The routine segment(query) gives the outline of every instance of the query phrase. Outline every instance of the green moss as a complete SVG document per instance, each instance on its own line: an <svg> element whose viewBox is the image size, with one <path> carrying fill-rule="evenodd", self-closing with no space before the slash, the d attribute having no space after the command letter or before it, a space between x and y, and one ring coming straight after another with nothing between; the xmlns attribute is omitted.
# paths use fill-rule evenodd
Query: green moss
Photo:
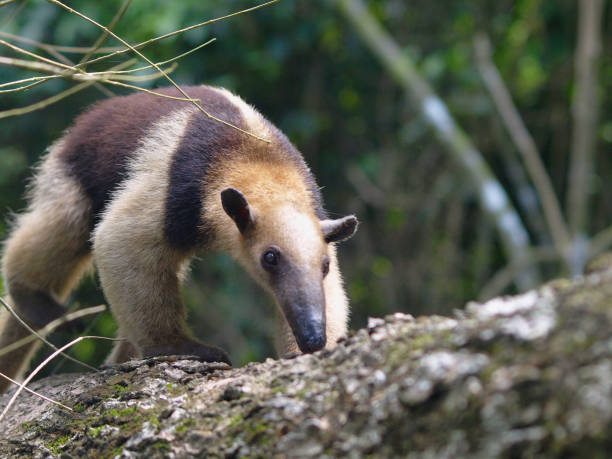
<svg viewBox="0 0 612 459"><path fill-rule="evenodd" d="M112 409L106 412L107 415L110 415L116 417L126 416L132 414L136 412L136 410L134 407L130 407L120 410Z"/></svg>
<svg viewBox="0 0 612 459"><path fill-rule="evenodd" d="M85 410L85 406L82 404L76 404L73 406L73 410L78 413L83 412Z"/></svg>
<svg viewBox="0 0 612 459"><path fill-rule="evenodd" d="M229 426L231 427L235 426L241 422L242 422L244 418L243 415L239 414L235 414L231 419Z"/></svg>
<svg viewBox="0 0 612 459"><path fill-rule="evenodd" d="M195 425L195 421L193 419L189 418L188 418L179 425L176 429L176 431L180 433L184 432L194 425Z"/></svg>
<svg viewBox="0 0 612 459"><path fill-rule="evenodd" d="M21 424L20 427L24 432L36 431L40 430L35 421L29 421Z"/></svg>
<svg viewBox="0 0 612 459"><path fill-rule="evenodd" d="M156 415L152 415L149 419L149 421L150 423L158 428L159 428L161 424L157 416Z"/></svg>
<svg viewBox="0 0 612 459"><path fill-rule="evenodd" d="M61 435L56 438L52 441L50 443L46 444L46 447L55 454L59 454L60 452L60 448L67 443L70 439L70 435Z"/></svg>
<svg viewBox="0 0 612 459"><path fill-rule="evenodd" d="M158 441L152 445L153 448L162 451L166 451L164 452L170 451L170 445L165 441Z"/></svg>
<svg viewBox="0 0 612 459"><path fill-rule="evenodd" d="M115 384L111 386L115 391L115 394L120 395L121 395L127 391L129 390L129 386L127 386L119 384Z"/></svg>

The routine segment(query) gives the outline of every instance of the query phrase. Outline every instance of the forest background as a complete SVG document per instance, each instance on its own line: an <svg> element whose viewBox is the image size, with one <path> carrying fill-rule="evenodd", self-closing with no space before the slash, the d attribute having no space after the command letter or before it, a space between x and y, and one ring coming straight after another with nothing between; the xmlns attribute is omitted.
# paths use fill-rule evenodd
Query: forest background
<svg viewBox="0 0 612 459"><path fill-rule="evenodd" d="M603 0L436 1L283 0L263 8L167 38L140 50L154 62L168 60L216 37L216 41L180 59L171 76L180 84L208 84L226 87L240 95L286 133L304 156L316 176L331 215L356 214L362 223L356 236L340 248L340 261L352 307L351 329L363 328L368 316L381 316L398 311L414 314L449 314L470 300L519 291L554 277L580 275L588 259L612 246L612 7ZM207 254L196 260L183 293L195 335L228 350L235 365L273 355L275 305L225 254ZM132 91L100 82L40 110L3 119L3 112L44 100L78 84L69 78L55 78L24 91L0 93L0 240L6 237L11 213L24 208L23 192L33 167L47 148L91 102ZM24 58L7 42L56 60L59 53L75 62L82 57L72 49L42 47L23 40L70 47L91 47L101 33L97 27L51 2L0 0L0 57ZM243 0L163 2L159 0L132 3L112 30L130 45L259 4ZM69 6L102 24L109 24L124 2L76 0ZM105 302L95 274L87 279L69 301L70 309ZM77 358L98 365L110 348L106 343L82 341L71 350ZM85 322L77 332L113 336L116 326L108 312ZM41 74L9 64L0 66L0 85ZM162 77L134 83L148 89L168 85ZM73 335L66 331L50 337L57 344L64 344ZM48 371L69 371L74 365L66 360ZM103 70L127 60L127 54L109 60ZM112 37L103 46L121 46ZM0 86L4 92L17 86Z"/></svg>

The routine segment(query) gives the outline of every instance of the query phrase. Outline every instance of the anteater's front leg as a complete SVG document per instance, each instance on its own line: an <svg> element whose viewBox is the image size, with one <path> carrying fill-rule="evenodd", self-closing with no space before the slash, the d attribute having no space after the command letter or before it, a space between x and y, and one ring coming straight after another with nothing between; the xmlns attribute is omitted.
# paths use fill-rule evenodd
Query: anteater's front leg
<svg viewBox="0 0 612 459"><path fill-rule="evenodd" d="M227 354L216 347L204 345L192 338L185 322L185 313L180 294L181 267L185 265L188 255L172 248L165 242L161 223L160 208L143 199L147 195L146 190L136 188L132 191L128 188L112 202L95 232L94 239L94 254L103 290L119 326L119 334L133 344L137 352L144 357L163 355L194 355L206 361L229 362Z"/></svg>

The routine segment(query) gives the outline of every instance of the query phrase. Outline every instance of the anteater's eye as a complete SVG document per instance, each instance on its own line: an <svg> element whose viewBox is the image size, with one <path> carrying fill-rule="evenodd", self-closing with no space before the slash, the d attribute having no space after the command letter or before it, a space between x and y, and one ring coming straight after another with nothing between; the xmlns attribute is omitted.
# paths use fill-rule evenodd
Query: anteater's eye
<svg viewBox="0 0 612 459"><path fill-rule="evenodd" d="M326 257L323 262L322 269L323 277L326 277L329 272L330 263L328 259Z"/></svg>
<svg viewBox="0 0 612 459"><path fill-rule="evenodd" d="M270 247L263 253L261 261L264 268L269 269L267 270L274 269L278 265L280 257L280 251L275 247Z"/></svg>

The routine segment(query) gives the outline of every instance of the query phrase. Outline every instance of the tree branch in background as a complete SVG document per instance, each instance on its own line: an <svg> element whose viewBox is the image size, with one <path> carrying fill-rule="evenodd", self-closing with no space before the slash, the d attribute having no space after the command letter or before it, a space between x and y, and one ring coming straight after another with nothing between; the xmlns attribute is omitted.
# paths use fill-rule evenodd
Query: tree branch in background
<svg viewBox="0 0 612 459"><path fill-rule="evenodd" d="M527 257L519 260L517 259L513 260L506 266L495 274L481 289L478 297L479 301L485 301L502 293L513 281L517 274L530 266L533 266L543 262L559 260L560 256L553 247L539 247L530 250Z"/></svg>
<svg viewBox="0 0 612 459"><path fill-rule="evenodd" d="M609 248L612 244L612 226L611 226L604 230L603 230L597 234L591 239L591 243L589 249L589 259L600 254Z"/></svg>
<svg viewBox="0 0 612 459"><path fill-rule="evenodd" d="M604 4L603 0L579 0L577 41L574 64L575 68L575 90L572 104L573 122L573 133L569 174L569 183L567 201L567 211L571 233L576 242L572 260L574 273L582 273L589 250L579 251L580 247L585 245L578 242L586 239L588 220L589 197L595 152L597 121L598 92L597 63L601 48L601 29Z"/></svg>
<svg viewBox="0 0 612 459"><path fill-rule="evenodd" d="M511 95L491 58L491 47L490 40L484 34L477 35L474 42L478 66L484 82L491 96L509 134L516 146L522 158L533 183L537 190L555 248L561 259L565 259L571 244L571 240L568 228L562 215L561 208L549 176L542 161L535 142L523 122L518 110L514 104Z"/></svg>
<svg viewBox="0 0 612 459"><path fill-rule="evenodd" d="M406 92L421 111L424 117L439 139L463 168L469 180L475 187L482 207L497 229L508 258L522 264L524 259L528 259L529 236L505 191L469 138L454 121L445 105L421 76L408 56L402 52L399 46L368 11L361 0L336 0L336 4L341 12L351 23L360 37L391 76ZM516 274L515 281L519 289L523 290L539 284L539 274L536 266L532 266Z"/></svg>

